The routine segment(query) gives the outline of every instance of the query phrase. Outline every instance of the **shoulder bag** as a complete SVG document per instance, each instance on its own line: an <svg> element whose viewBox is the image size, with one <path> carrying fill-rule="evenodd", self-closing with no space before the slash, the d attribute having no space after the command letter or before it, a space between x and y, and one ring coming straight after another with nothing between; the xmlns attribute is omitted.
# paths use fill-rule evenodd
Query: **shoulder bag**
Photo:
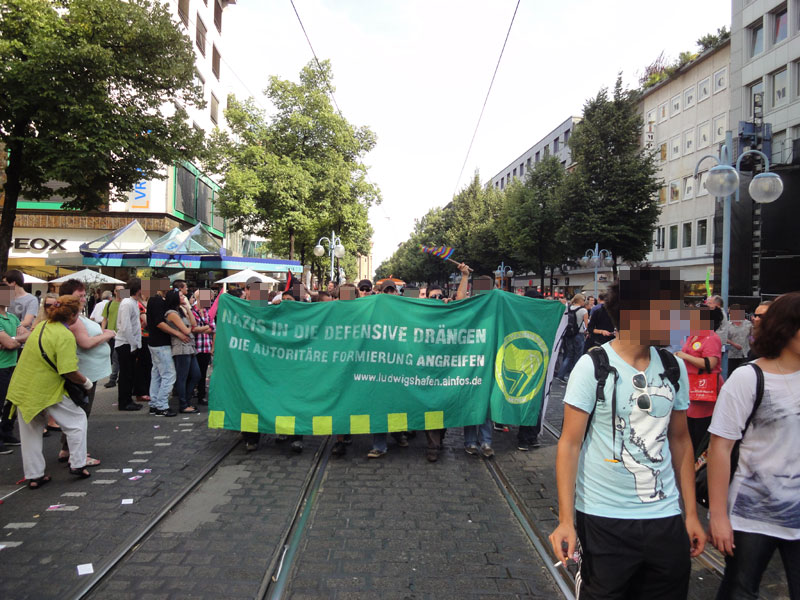
<svg viewBox="0 0 800 600"><path fill-rule="evenodd" d="M706 357L702 357L705 363L705 368L699 370L698 374L689 374L689 397L691 402L715 402L717 398L719 390L719 373L711 373L710 360Z"/></svg>
<svg viewBox="0 0 800 600"><path fill-rule="evenodd" d="M76 405L80 407L86 407L89 403L88 395L86 390L82 385L73 382L62 375L64 379L65 388L65 392ZM46 321L40 331L38 341L41 354L43 359L58 373L57 367L50 359L44 349L42 343L42 338L44 330L46 326Z"/></svg>

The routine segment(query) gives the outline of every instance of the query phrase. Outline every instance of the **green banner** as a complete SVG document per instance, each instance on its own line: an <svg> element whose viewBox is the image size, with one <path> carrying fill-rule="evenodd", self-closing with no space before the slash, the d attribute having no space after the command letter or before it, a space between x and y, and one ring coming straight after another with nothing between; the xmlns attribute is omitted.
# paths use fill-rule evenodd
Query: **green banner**
<svg viewBox="0 0 800 600"><path fill-rule="evenodd" d="M552 350L564 309L560 302L526 298L497 290L459 302L445 304L434 300L414 299L383 294L355 300L313 303L285 302L275 306L246 301L225 293L220 299L216 319L217 333L209 399L209 427L251 432L310 435L357 434L456 427L483 423L489 411L494 422L534 425L544 404L546 386L553 369Z"/></svg>

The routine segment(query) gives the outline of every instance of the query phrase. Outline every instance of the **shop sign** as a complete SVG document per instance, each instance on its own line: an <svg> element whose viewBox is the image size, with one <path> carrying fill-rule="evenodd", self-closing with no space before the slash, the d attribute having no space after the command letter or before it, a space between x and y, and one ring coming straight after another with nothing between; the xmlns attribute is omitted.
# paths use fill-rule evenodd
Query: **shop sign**
<svg viewBox="0 0 800 600"><path fill-rule="evenodd" d="M69 240L65 239L43 238L38 237L36 238L14 238L12 241L13 248L17 250L52 251L68 251L64 245Z"/></svg>

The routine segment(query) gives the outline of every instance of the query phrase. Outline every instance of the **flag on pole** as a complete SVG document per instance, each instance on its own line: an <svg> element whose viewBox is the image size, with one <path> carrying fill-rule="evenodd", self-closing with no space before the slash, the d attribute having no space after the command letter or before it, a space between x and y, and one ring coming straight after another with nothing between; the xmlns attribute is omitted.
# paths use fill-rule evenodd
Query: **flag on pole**
<svg viewBox="0 0 800 600"><path fill-rule="evenodd" d="M441 258L443 260L449 260L454 252L454 247L442 246L437 247L433 246L425 246L420 243L420 248L422 252Z"/></svg>

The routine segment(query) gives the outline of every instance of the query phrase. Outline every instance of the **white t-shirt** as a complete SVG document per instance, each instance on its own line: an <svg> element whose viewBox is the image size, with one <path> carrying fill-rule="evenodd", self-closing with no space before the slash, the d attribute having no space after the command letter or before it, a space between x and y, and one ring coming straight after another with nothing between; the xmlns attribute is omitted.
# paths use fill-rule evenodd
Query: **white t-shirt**
<svg viewBox="0 0 800 600"><path fill-rule="evenodd" d="M110 300L102 300L96 304L89 318L93 321L98 323L102 323L103 317L103 310Z"/></svg>
<svg viewBox="0 0 800 600"><path fill-rule="evenodd" d="M733 529L791 540L800 540L800 412L800 371L786 376L764 372L765 382L763 400L740 444L738 466L729 489L728 508ZM709 430L713 434L731 440L742 439L742 430L755 402L757 379L753 367L743 366L733 372L720 391Z"/></svg>
<svg viewBox="0 0 800 600"><path fill-rule="evenodd" d="M588 313L588 309L582 307L577 310L576 316L579 327L579 333L586 333L586 324L584 319Z"/></svg>

